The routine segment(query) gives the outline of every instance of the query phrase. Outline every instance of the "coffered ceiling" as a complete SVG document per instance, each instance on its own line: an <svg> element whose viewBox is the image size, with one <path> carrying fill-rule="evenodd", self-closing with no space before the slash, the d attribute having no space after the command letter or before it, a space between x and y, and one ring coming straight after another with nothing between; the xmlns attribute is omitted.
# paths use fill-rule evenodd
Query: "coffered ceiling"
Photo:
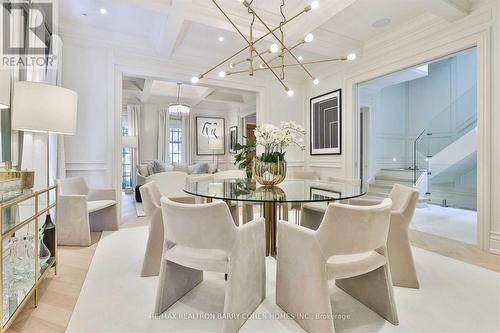
<svg viewBox="0 0 500 333"><path fill-rule="evenodd" d="M223 58L235 52L246 45L244 41L216 7L211 0L65 0L62 7L61 28L63 36L82 38L108 43L122 52L178 62L198 68L209 67ZM301 55L306 62L342 56L354 52L361 56L365 42L414 18L429 13L449 21L454 21L467 15L470 7L469 0L320 0L318 8L303 15L286 26L286 39L291 45L300 40L310 31L316 36L312 43L304 44L297 48L296 55ZM236 0L216 0L246 35L251 17L242 3ZM254 0L252 6L267 23L273 27L277 26L282 18L279 12L280 0ZM285 0L284 15L289 18L303 9L311 2L307 0ZM258 50L264 50L274 41L272 36L267 36L258 46ZM257 21L255 27L255 36L260 36L268 31ZM311 71L320 71L324 65L311 65ZM100 13L101 8L108 10L106 16ZM291 72L302 73L297 69L290 69ZM219 43L219 37L225 39Z"/></svg>
<svg viewBox="0 0 500 333"><path fill-rule="evenodd" d="M230 111L255 107L256 99L256 93L238 89L225 88L211 85L198 85L182 84L180 92L180 102L189 104L192 108L221 110ZM133 104L154 104L162 106L167 106L177 100L178 88L177 83L169 81L145 78L129 77L124 77L123 82L123 102Z"/></svg>

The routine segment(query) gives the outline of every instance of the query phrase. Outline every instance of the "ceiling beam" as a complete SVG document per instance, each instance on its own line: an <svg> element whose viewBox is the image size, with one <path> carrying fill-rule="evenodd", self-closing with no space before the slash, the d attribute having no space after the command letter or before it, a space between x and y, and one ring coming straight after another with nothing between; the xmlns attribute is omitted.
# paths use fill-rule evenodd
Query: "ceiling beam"
<svg viewBox="0 0 500 333"><path fill-rule="evenodd" d="M142 103L147 103L149 100L152 94L151 93L153 82L153 80L149 79L148 79L145 81L144 88L140 97L141 98L139 98Z"/></svg>
<svg viewBox="0 0 500 333"><path fill-rule="evenodd" d="M420 0L420 3L430 12L450 22L453 22L464 17L468 15L470 10L470 4L468 0Z"/></svg>
<svg viewBox="0 0 500 333"><path fill-rule="evenodd" d="M195 100L191 103L190 104L191 108L193 108L200 104L202 102L217 89L213 88L207 88L207 89L199 98Z"/></svg>
<svg viewBox="0 0 500 333"><path fill-rule="evenodd" d="M189 23L186 19L187 13L192 5L192 0L172 0L170 12L164 22L162 30L157 41L157 45L156 50L161 57L169 57L174 53L175 49L182 41L185 35Z"/></svg>

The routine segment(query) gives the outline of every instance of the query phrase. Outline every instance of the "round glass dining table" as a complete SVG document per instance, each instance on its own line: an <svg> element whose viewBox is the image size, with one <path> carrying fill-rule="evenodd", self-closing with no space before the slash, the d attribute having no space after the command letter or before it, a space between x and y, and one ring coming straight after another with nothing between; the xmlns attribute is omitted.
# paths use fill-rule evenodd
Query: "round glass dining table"
<svg viewBox="0 0 500 333"><path fill-rule="evenodd" d="M329 202L360 197L366 194L361 187L348 184L331 182L308 180L286 180L278 185L270 187L260 185L254 181L249 181L242 179L223 179L225 180L205 181L188 183L183 191L189 194L200 197L207 198L209 202L215 199L225 200L228 204L233 201L238 201L250 203L259 203L263 204L266 228L266 255L276 255L276 241L277 219L279 215L279 207L286 203L293 203L300 204L314 202Z"/></svg>

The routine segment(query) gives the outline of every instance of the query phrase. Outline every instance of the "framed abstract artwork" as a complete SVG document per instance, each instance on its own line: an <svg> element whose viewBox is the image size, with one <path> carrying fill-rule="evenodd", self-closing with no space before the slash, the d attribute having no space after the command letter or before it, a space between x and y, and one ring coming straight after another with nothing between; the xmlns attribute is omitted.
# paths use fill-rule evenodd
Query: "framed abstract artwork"
<svg viewBox="0 0 500 333"><path fill-rule="evenodd" d="M238 126L233 126L229 128L229 152L232 153L236 153L236 152L235 148L234 148L238 141Z"/></svg>
<svg viewBox="0 0 500 333"><path fill-rule="evenodd" d="M225 122L224 118L212 117L196 117L196 155L225 155Z"/></svg>
<svg viewBox="0 0 500 333"><path fill-rule="evenodd" d="M342 134L341 119L342 110L341 89L340 89L310 99L310 155L341 155L341 138Z"/></svg>

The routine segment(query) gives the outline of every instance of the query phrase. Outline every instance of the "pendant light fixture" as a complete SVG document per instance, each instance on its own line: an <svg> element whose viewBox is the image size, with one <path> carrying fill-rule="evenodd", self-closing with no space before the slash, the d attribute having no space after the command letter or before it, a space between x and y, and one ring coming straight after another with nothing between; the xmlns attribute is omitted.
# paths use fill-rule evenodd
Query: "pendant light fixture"
<svg viewBox="0 0 500 333"><path fill-rule="evenodd" d="M170 115L181 116L188 116L190 113L190 106L186 104L180 102L180 91L182 83L177 83L178 89L177 100L175 103L171 103L168 108L169 112Z"/></svg>

